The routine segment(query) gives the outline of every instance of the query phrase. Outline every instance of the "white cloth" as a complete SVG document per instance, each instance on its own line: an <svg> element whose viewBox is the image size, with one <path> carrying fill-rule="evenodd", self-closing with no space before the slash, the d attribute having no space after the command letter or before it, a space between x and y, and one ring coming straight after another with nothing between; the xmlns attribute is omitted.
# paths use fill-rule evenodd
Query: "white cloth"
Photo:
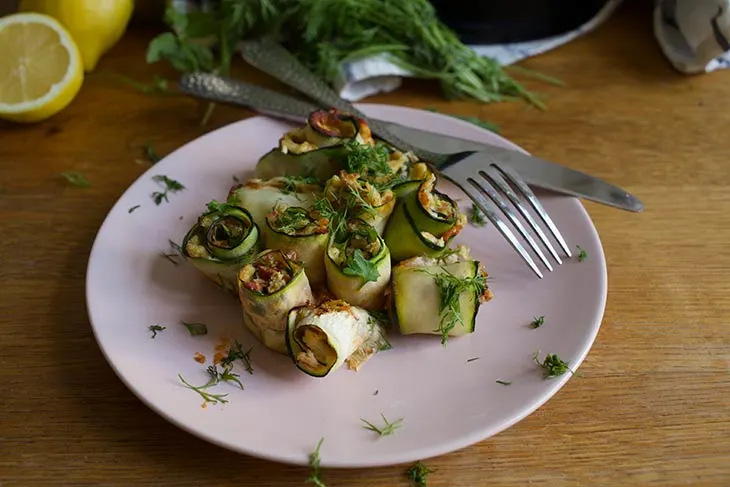
<svg viewBox="0 0 730 487"><path fill-rule="evenodd" d="M676 69L685 73L709 72L719 68L730 68L730 0L656 0L654 19L654 32L663 52ZM402 78L410 76L409 72L390 62L385 54L344 63L333 84L343 98L356 102L375 93L393 91L401 85ZM478 53L495 59L504 65L508 65L553 49L593 31L607 20L623 0L609 0L603 8L590 20L573 31L553 37L533 41L501 45L469 46Z"/></svg>

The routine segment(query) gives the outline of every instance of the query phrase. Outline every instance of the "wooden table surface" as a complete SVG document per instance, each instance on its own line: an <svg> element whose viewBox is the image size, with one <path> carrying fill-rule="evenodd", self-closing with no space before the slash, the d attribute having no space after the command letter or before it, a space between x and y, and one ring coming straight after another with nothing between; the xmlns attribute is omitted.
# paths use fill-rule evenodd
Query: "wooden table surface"
<svg viewBox="0 0 730 487"><path fill-rule="evenodd" d="M481 116L499 124L504 135L532 152L616 182L644 199L646 212L635 215L586 202L604 245L609 269L608 303L601 331L581 370L583 377L569 382L553 399L520 423L483 443L427 462L438 471L431 476L430 486L562 486L657 485L729 486L730 482L730 304L728 283L730 224L730 71L691 78L677 73L667 64L651 34L651 14L647 7L625 7L599 32L523 64L566 81L564 88L529 85L548 94L548 111L542 114L519 103L484 106L466 102L446 102L432 83L409 82L396 93L373 97L372 101L419 107L435 106L445 112ZM142 404L115 376L94 342L85 307L84 279L88 255L97 230L116 199L147 167L134 162L149 141L163 154L212 129L252 114L241 109L218 107L207 127L199 127L198 103L182 97L148 97L97 74L89 76L75 102L55 118L31 127L0 125L0 226L5 239L0 275L0 486L66 485L301 486L309 471L241 456L206 443L174 427ZM153 32L134 29L101 63L98 71L121 73L141 79L169 70L144 64L144 49ZM382 469L325 471L327 486L407 486L403 466ZM67 186L58 173L81 170L94 185L88 189ZM239 67L240 74L261 83L266 80Z"/></svg>

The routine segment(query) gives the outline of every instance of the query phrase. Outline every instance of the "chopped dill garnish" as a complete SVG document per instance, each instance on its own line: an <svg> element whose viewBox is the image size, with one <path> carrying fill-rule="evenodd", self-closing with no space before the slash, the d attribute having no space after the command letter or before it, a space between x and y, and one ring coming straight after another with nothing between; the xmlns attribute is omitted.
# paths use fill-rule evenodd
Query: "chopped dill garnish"
<svg viewBox="0 0 730 487"><path fill-rule="evenodd" d="M568 371L573 372L569 367L568 362L563 361L557 354L546 354L546 355L541 363L538 358L540 351L538 350L534 355L534 359L538 366L539 366L544 370L544 374L546 378L556 377L562 375Z"/></svg>
<svg viewBox="0 0 730 487"><path fill-rule="evenodd" d="M534 317L533 321L530 322L529 326L534 329L541 327L544 323L545 317L544 315L538 317Z"/></svg>
<svg viewBox="0 0 730 487"><path fill-rule="evenodd" d="M312 474L304 481L307 483L311 483L318 487L326 487L320 476L320 449L323 442L324 438L320 438L318 442L314 451L310 455L310 465L312 469Z"/></svg>
<svg viewBox="0 0 730 487"><path fill-rule="evenodd" d="M227 366L232 365L235 360L241 360L244 365L246 371L251 375L253 375L253 369L250 357L252 347L245 352L243 352L241 343L236 339L233 346L228 351L228 355L221 360L221 365Z"/></svg>
<svg viewBox="0 0 730 487"><path fill-rule="evenodd" d="M579 253L577 255L577 260L580 262L582 262L587 259L588 255L586 251L579 246L576 245L576 247L579 251Z"/></svg>
<svg viewBox="0 0 730 487"><path fill-rule="evenodd" d="M473 203L471 207L468 211L468 220L473 226L478 227L482 227L486 226L488 222L484 213Z"/></svg>
<svg viewBox="0 0 730 487"><path fill-rule="evenodd" d="M136 205L134 206L133 206L128 209L128 213L130 213L130 214L140 207L142 206L140 205Z"/></svg>
<svg viewBox="0 0 730 487"><path fill-rule="evenodd" d="M151 179L155 182L164 187L164 191L156 191L151 194L152 198L156 205L160 205L164 201L169 203L168 194L176 193L185 189L185 186L179 182L164 175L156 175Z"/></svg>
<svg viewBox="0 0 730 487"><path fill-rule="evenodd" d="M152 339L156 338L157 334L162 331L166 329L167 328L158 324L153 324L148 327L149 331L153 332L151 337Z"/></svg>
<svg viewBox="0 0 730 487"><path fill-rule="evenodd" d="M206 391L205 390L219 383L218 377L213 377L212 375L207 383L201 386L193 386L184 379L181 374L178 374L180 381L188 388L198 393L203 398L206 403L211 403L215 404L220 403L226 403L229 401L224 398L229 394L213 394Z"/></svg>
<svg viewBox="0 0 730 487"><path fill-rule="evenodd" d="M499 384L507 386L511 385L512 382L510 381L499 379L495 381L498 385Z"/></svg>
<svg viewBox="0 0 730 487"><path fill-rule="evenodd" d="M63 172L59 174L70 184L79 187L88 188L92 186L90 182L85 175L79 172L74 172Z"/></svg>
<svg viewBox="0 0 730 487"><path fill-rule="evenodd" d="M473 277L457 277L442 267L443 273L434 274L424 270L420 270L420 272L426 272L433 276L435 283L438 288L441 299L439 308L440 318L439 326L436 331L440 332L442 336L441 342L444 347L448 340L449 334L457 325L464 326L460 303L460 297L463 292L473 292L478 296L482 295L487 288L487 280L485 276L478 274Z"/></svg>
<svg viewBox="0 0 730 487"><path fill-rule="evenodd" d="M418 461L407 470L406 474L411 485L415 487L427 487L427 479L428 475L436 471L429 468L424 464L420 461Z"/></svg>
<svg viewBox="0 0 730 487"><path fill-rule="evenodd" d="M197 322L187 322L181 320L181 325L186 327L191 336L198 336L207 335L208 331L206 324Z"/></svg>
<svg viewBox="0 0 730 487"><path fill-rule="evenodd" d="M361 418L361 421L365 424L364 428L368 430L372 431L376 433L380 436L386 436L390 435L394 433L396 429L402 426L403 420L402 418L392 422L389 422L381 412L381 416L385 424L383 427L379 427L370 422L366 420Z"/></svg>

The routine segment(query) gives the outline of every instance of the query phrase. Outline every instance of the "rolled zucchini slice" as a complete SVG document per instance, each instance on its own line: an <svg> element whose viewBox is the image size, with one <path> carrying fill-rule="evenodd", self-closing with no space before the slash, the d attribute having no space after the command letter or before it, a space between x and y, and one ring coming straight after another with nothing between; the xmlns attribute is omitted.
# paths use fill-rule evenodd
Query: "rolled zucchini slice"
<svg viewBox="0 0 730 487"><path fill-rule="evenodd" d="M401 334L432 334L441 336L441 342L445 345L449 337L463 336L474 332L477 313L481 304L491 299L492 295L487 284L487 274L480 262L473 260L470 256L467 248L462 246L459 250L444 258L436 259L421 256L408 259L394 267L392 282L391 313L398 325Z"/></svg>
<svg viewBox="0 0 730 487"><path fill-rule="evenodd" d="M238 294L243 309L244 323L249 329L266 347L282 354L286 354L286 332L287 314L291 308L315 302L310 286L302 265L279 250L268 249L258 254L252 262L243 266L238 274Z"/></svg>
<svg viewBox="0 0 730 487"><path fill-rule="evenodd" d="M325 262L327 286L331 293L340 299L369 310L377 310L383 307L385 291L390 281L391 271L390 253L383 239L372 226L360 219L351 219L341 228L330 236Z"/></svg>
<svg viewBox="0 0 730 487"><path fill-rule="evenodd" d="M268 180L252 179L243 184L231 188L228 197L228 201L236 202L235 204L248 210L256 223L264 234L264 245L267 245L265 241L267 225L266 218L272 211L277 204L283 204L289 206L298 206L306 209L310 208L315 200L317 194L321 193L322 187L315 178L308 177L276 177Z"/></svg>
<svg viewBox="0 0 730 487"><path fill-rule="evenodd" d="M348 217L361 219L375 228L378 234L382 234L393 211L396 201L395 195L392 190L388 189L381 191L374 185L363 179L357 174L352 174L341 171L340 174L334 176L325 183L324 197L329 201L333 208L341 214L346 211Z"/></svg>
<svg viewBox="0 0 730 487"><path fill-rule="evenodd" d="M457 204L447 195L436 190L436 174L430 173L421 183L416 192L412 192L403 200L418 229L436 235L441 235L450 231L455 235L459 233L466 223L466 217L461 213Z"/></svg>
<svg viewBox="0 0 730 487"><path fill-rule="evenodd" d="M237 296L237 278L240 268L259 251L259 229L251 215L246 209L233 205L213 201L208 204L208 210L201 215L185 236L181 247L183 256L200 271L218 284L231 294Z"/></svg>
<svg viewBox="0 0 730 487"><path fill-rule="evenodd" d="M311 287L319 287L325 285L325 253L329 236L329 219L320 217L316 212L297 206L288 206L284 204L278 204L266 218L267 230L266 247L280 250L286 253L293 252L304 265L308 280Z"/></svg>
<svg viewBox="0 0 730 487"><path fill-rule="evenodd" d="M357 371L369 358L379 351L390 349L383 325L364 309L340 300L329 300L317 306L306 306L292 309L288 314L286 343L288 352L298 368L307 374L316 377L324 377L336 370L346 363L349 369Z"/></svg>
<svg viewBox="0 0 730 487"><path fill-rule="evenodd" d="M393 261L398 262L416 256L422 256L437 257L441 255L447 250L456 235L439 236L419 230L406 205L401 202L396 208L386 227L384 234L384 239L389 249Z"/></svg>
<svg viewBox="0 0 730 487"><path fill-rule="evenodd" d="M343 145L346 141L355 141L373 146L374 142L369 128L364 121L356 117L333 110L319 110L311 113L304 127L294 129L286 133L279 141L279 146L263 156L258 162L255 172L257 178L270 178L278 176L300 176L311 175L321 179L327 179L342 169L346 151Z"/></svg>

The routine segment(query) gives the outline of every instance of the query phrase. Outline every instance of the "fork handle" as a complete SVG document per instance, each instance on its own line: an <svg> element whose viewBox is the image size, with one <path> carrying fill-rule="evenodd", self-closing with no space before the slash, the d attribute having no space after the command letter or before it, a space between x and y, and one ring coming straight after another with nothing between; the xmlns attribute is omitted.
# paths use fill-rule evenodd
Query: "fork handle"
<svg viewBox="0 0 730 487"><path fill-rule="evenodd" d="M303 123L312 112L320 108L315 104L272 90L231 78L203 72L196 72L182 75L179 82L179 89L184 93L199 98L215 102L226 103L243 106L264 114L288 120L297 123Z"/></svg>
<svg viewBox="0 0 730 487"><path fill-rule="evenodd" d="M414 146L402 140L390 131L386 125L377 120L370 119L353 105L339 96L328 84L313 73L280 44L268 38L240 42L239 46L243 58L250 64L309 97L325 108L333 107L340 111L351 113L363 119L375 134L400 150L413 152L423 160L433 161L441 157L437 154Z"/></svg>

